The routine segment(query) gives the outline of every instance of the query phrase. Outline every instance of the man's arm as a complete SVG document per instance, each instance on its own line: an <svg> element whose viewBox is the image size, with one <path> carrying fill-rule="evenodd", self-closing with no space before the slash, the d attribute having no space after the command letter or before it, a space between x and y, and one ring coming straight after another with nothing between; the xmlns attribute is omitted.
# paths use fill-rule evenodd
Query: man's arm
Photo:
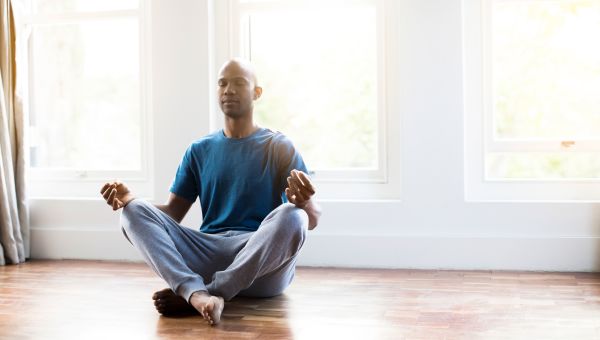
<svg viewBox="0 0 600 340"><path fill-rule="evenodd" d="M298 170L292 170L289 177L287 178L288 186L285 190L285 193L289 201L305 211L308 215L309 221L308 229L313 230L317 225L322 212L321 208L312 196L316 193L314 186L307 175L303 172Z"/></svg>
<svg viewBox="0 0 600 340"><path fill-rule="evenodd" d="M115 181L113 182L105 183L101 190L101 194L108 204L115 210L121 209L134 199L135 197L124 183ZM154 205L159 209L167 214L179 223L181 222L189 210L193 203L172 193L171 192L165 205Z"/></svg>
<svg viewBox="0 0 600 340"><path fill-rule="evenodd" d="M315 201L312 197L302 209L307 213L309 220L308 230L313 230L318 224L319 219L322 213L322 211L320 205Z"/></svg>
<svg viewBox="0 0 600 340"><path fill-rule="evenodd" d="M172 193L170 193L169 197L166 204L162 205L155 205L158 209L164 212L180 224L181 222L189 210L193 203L183 198Z"/></svg>

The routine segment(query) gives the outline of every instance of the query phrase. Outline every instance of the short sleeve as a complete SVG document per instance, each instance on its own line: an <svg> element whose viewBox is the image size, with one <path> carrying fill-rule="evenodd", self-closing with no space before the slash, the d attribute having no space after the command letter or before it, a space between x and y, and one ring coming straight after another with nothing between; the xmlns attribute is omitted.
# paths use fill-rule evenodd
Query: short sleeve
<svg viewBox="0 0 600 340"><path fill-rule="evenodd" d="M308 174L308 170L302 157L289 138L285 137L284 135L280 135L277 147L277 151L279 163L278 165L279 175L281 179L280 188L283 192L287 184L286 179L292 170L296 169L304 172ZM287 201L284 193L283 195L284 201Z"/></svg>
<svg viewBox="0 0 600 340"><path fill-rule="evenodd" d="M290 157L287 167L284 167L284 175L287 177L290 172L295 169L298 170L302 171L308 174L308 170L300 153L292 146L290 149L291 154Z"/></svg>
<svg viewBox="0 0 600 340"><path fill-rule="evenodd" d="M195 201L199 194L199 181L198 170L195 162L194 161L194 156L192 150L192 146L189 146L186 151L181 162L178 167L175 178L170 188L170 192L187 200L193 202Z"/></svg>

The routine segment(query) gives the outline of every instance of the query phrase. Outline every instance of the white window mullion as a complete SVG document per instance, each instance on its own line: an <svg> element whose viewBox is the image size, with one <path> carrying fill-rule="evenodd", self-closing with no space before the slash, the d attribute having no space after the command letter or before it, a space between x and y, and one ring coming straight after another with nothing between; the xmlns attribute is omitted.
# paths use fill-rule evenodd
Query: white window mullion
<svg viewBox="0 0 600 340"><path fill-rule="evenodd" d="M488 144L487 149L488 152L600 152L600 140L579 140L573 139L571 140L504 140L498 141Z"/></svg>
<svg viewBox="0 0 600 340"><path fill-rule="evenodd" d="M494 120L493 95L492 62L492 24L491 26L492 14L491 10L492 5L491 0L481 0L481 10L480 14L482 18L480 29L482 33L481 47L482 51L482 81L481 85L483 90L482 93L483 125L484 147L484 152L490 151L497 146L495 132L496 130Z"/></svg>
<svg viewBox="0 0 600 340"><path fill-rule="evenodd" d="M387 31L386 27L388 23L386 16L387 10L385 7L385 1L381 0L376 0L376 20L377 54L377 110L378 114L377 145L377 163L378 167L375 173L370 174L371 178L379 179L381 183L389 183L389 168L388 163L393 162L388 152L390 148L389 146L392 142L388 115L391 111L389 108L387 98L394 95L387 86L387 74L390 74L392 63L388 62L387 57L389 53L386 48L387 42ZM398 126L395 131L401 130ZM394 167L395 171L399 170Z"/></svg>
<svg viewBox="0 0 600 340"><path fill-rule="evenodd" d="M152 56L151 31L152 33L151 18L151 1L145 0L139 0L139 7L137 11L139 32L139 62L140 96L139 101L140 105L141 141L141 171L128 177L125 176L117 178L130 178L136 181L140 182L145 197L150 198L154 197L152 186L154 175L153 167L154 161L154 144L152 98L153 98L152 89Z"/></svg>
<svg viewBox="0 0 600 340"><path fill-rule="evenodd" d="M29 17L24 23L30 25L50 25L67 24L78 23L93 20L101 20L132 17L139 18L140 16L140 11L135 9L130 10L109 11L95 12L77 12L67 13L45 14L36 14Z"/></svg>

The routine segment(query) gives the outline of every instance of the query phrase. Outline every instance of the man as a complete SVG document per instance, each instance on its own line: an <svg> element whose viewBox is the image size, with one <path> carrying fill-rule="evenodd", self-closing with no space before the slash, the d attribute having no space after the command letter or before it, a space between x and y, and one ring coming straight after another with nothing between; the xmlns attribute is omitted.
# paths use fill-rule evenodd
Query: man
<svg viewBox="0 0 600 340"><path fill-rule="evenodd" d="M253 104L262 94L251 64L239 59L233 59L225 63L220 71L217 90L220 107L224 114L224 129L204 137L189 145L179 166L166 205L153 205L134 197L125 184L119 182L105 183L100 192L114 211L122 208L121 223L126 237L141 253L145 261L170 287L153 294L154 303L159 313L167 316L196 310L212 325L219 323L225 302L237 295L259 297L268 297L280 294L290 284L294 274L297 255L304 242L306 230L316 228L321 212L320 208L313 198L315 188L306 174L307 170L302 158L287 138L281 134L255 125L253 118ZM198 196L204 216L200 231L183 227L179 224Z"/></svg>

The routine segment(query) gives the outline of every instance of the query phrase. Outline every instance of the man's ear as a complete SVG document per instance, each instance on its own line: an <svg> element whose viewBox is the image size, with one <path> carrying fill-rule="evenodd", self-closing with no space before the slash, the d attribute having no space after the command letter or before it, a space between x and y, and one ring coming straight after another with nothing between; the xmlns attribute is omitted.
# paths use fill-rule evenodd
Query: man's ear
<svg viewBox="0 0 600 340"><path fill-rule="evenodd" d="M261 97L262 93L262 87L256 86L255 85L254 92L254 100L256 100Z"/></svg>

